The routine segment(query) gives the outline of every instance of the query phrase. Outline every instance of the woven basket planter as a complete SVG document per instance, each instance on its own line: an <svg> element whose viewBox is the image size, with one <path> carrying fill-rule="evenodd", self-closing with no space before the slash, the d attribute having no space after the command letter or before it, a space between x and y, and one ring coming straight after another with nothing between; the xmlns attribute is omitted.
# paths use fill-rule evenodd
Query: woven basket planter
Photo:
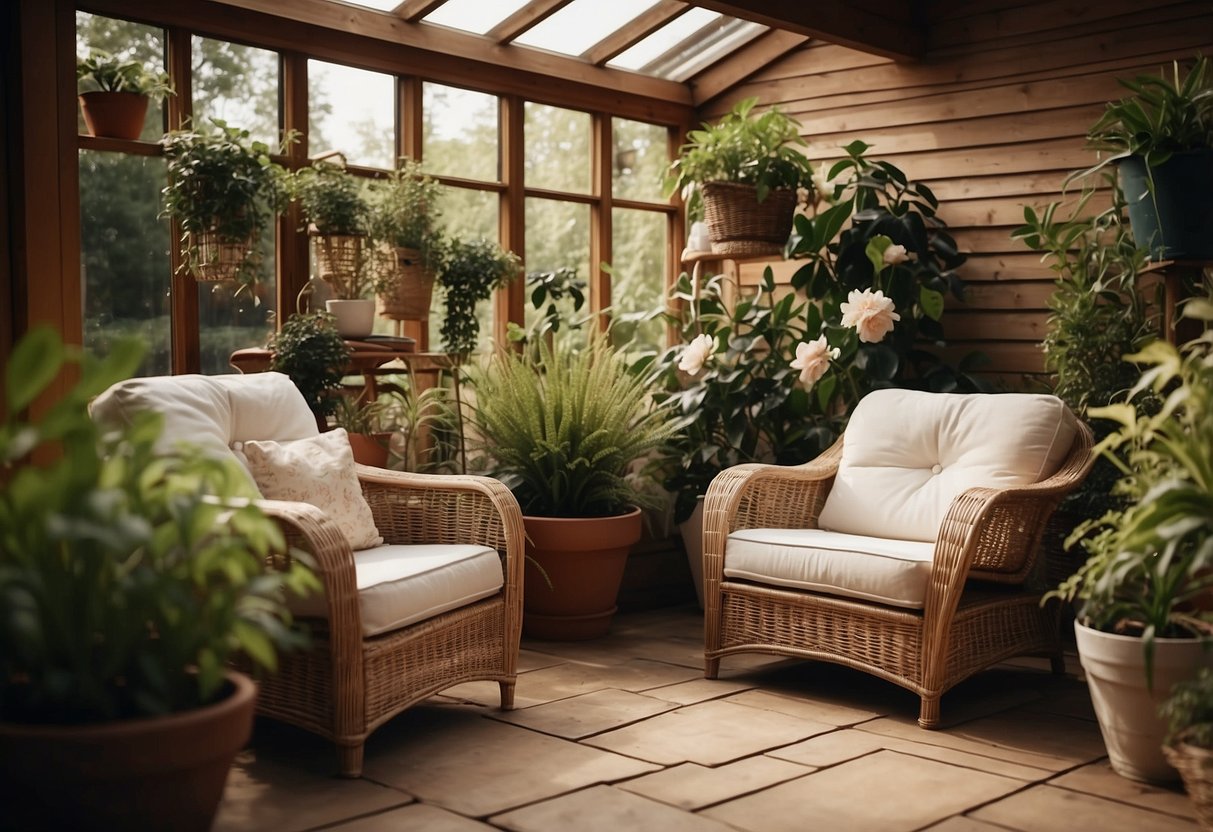
<svg viewBox="0 0 1213 832"><path fill-rule="evenodd" d="M1187 792L1194 804L1201 829L1207 832L1213 832L1213 750L1183 742L1180 734L1181 740L1163 748L1167 761L1179 771Z"/></svg>
<svg viewBox="0 0 1213 832"><path fill-rule="evenodd" d="M425 320L429 318L434 284L437 280L434 272L423 264L421 253L418 249L397 247L381 250L378 255L385 275L384 284L391 287L388 291L382 292L379 296L382 307L382 316L394 320Z"/></svg>
<svg viewBox="0 0 1213 832"><path fill-rule="evenodd" d="M244 240L225 240L215 231L189 233L188 246L193 252L189 265L189 271L199 282L214 282L235 279L255 250L257 243L256 234Z"/></svg>
<svg viewBox="0 0 1213 832"><path fill-rule="evenodd" d="M316 242L317 267L320 277L331 285L342 296L353 296L348 292L343 292L342 287L353 287L357 285L357 277L365 264L368 237L361 235L312 234Z"/></svg>
<svg viewBox="0 0 1213 832"><path fill-rule="evenodd" d="M790 189L771 189L764 201L758 203L756 186L724 182L707 182L702 188L706 222L714 253L739 256L776 255L781 253L790 235L797 197L795 191Z"/></svg>

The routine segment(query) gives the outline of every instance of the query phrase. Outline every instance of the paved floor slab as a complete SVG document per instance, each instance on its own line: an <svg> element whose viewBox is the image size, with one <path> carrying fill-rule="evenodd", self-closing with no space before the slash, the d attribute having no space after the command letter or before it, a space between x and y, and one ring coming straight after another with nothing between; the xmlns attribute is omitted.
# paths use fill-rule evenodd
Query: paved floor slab
<svg viewBox="0 0 1213 832"><path fill-rule="evenodd" d="M1073 832L1077 830L1098 830L1102 832L1171 832L1197 829L1196 821L1157 813L1115 801L1047 785L1038 786L977 809L970 813L974 818L1013 829L1030 830L1034 832Z"/></svg>
<svg viewBox="0 0 1213 832"><path fill-rule="evenodd" d="M526 708L491 714L492 718L567 739L579 739L628 725L648 717L674 709L677 704L645 695L612 689L607 689Z"/></svg>
<svg viewBox="0 0 1213 832"><path fill-rule="evenodd" d="M493 824L515 832L634 832L733 832L728 826L713 820L679 810L628 792L605 786L598 786L490 818Z"/></svg>
<svg viewBox="0 0 1213 832"><path fill-rule="evenodd" d="M618 788L629 791L690 811L730 800L809 773L814 769L771 757L757 756L713 768L687 763L618 784Z"/></svg>
<svg viewBox="0 0 1213 832"><path fill-rule="evenodd" d="M421 832L490 832L495 827L431 805L415 803L405 807L365 817L332 827L327 827L326 832Z"/></svg>

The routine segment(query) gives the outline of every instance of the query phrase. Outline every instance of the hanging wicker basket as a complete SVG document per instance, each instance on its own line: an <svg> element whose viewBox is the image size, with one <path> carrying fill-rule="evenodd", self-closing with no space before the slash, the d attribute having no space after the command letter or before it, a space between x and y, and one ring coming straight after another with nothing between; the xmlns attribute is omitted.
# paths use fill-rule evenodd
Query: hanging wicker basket
<svg viewBox="0 0 1213 832"><path fill-rule="evenodd" d="M433 289L436 279L435 273L424 265L420 249L396 247L380 249L379 256L384 275L383 285L387 288L379 294L383 317L395 320L425 320L429 318Z"/></svg>
<svg viewBox="0 0 1213 832"><path fill-rule="evenodd" d="M365 265L368 238L364 235L322 234L311 234L317 242L316 251L318 273L321 278L330 284L340 297L350 299L360 297L362 293L357 290L360 284L360 275Z"/></svg>
<svg viewBox="0 0 1213 832"><path fill-rule="evenodd" d="M187 248L191 252L187 268L198 282L213 282L236 279L256 250L257 241L256 233L245 239L236 241L224 239L216 231L190 232L188 236Z"/></svg>
<svg viewBox="0 0 1213 832"><path fill-rule="evenodd" d="M794 189L771 189L764 201L758 203L756 186L726 182L708 182L701 187L706 221L713 253L738 256L777 255L781 253L790 235L797 198Z"/></svg>
<svg viewBox="0 0 1213 832"><path fill-rule="evenodd" d="M1163 752L1168 762L1179 771L1186 789L1195 807L1200 828L1206 832L1213 832L1213 751L1183 742L1181 734L1180 741L1163 746Z"/></svg>

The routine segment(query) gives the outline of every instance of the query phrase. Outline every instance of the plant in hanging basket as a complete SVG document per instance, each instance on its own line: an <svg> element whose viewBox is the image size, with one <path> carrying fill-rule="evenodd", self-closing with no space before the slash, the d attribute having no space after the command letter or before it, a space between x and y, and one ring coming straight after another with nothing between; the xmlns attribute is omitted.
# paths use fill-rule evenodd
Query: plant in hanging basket
<svg viewBox="0 0 1213 832"><path fill-rule="evenodd" d="M299 205L308 233L315 239L319 276L331 285L337 298L346 300L361 299L369 293L373 282L369 261L370 252L368 242L369 208L359 181L342 166L324 161L319 161L296 172L290 180L290 193Z"/></svg>
<svg viewBox="0 0 1213 832"><path fill-rule="evenodd" d="M231 127L221 120L212 119L212 131L172 131L163 138L169 183L163 191L165 215L177 221L182 234L183 267L200 280L236 280L251 284L256 278L261 256L256 245L274 211L280 208L285 200L284 169L270 158L270 148L262 142L251 141L249 131Z"/></svg>
<svg viewBox="0 0 1213 832"><path fill-rule="evenodd" d="M120 59L97 49L87 58L77 60L77 77L79 98L85 123L90 135L127 139L138 139L141 134L150 98L175 94L164 71L150 71L140 61Z"/></svg>
<svg viewBox="0 0 1213 832"><path fill-rule="evenodd" d="M452 240L445 248L439 279L443 290L444 314L440 330L445 351L462 355L469 353L476 348L481 327L476 314L477 303L488 299L495 289L503 287L521 274L521 262L517 255L490 241L484 239L471 241Z"/></svg>
<svg viewBox="0 0 1213 832"><path fill-rule="evenodd" d="M423 173L419 162L404 157L399 168L384 180L371 185L370 232L376 248L376 287L386 317L402 320L419 320L428 318L434 283L442 264L443 236L436 225L441 213L438 206L442 186L433 178Z"/></svg>
<svg viewBox="0 0 1213 832"><path fill-rule="evenodd" d="M752 97L739 102L720 122L691 131L678 159L672 163L663 182L666 195L681 191L687 203L689 218L706 220L716 253L747 254L777 253L787 241L797 200L797 188L812 188L812 166L797 146L805 146L797 121L774 107L759 115L753 112L758 100Z"/></svg>

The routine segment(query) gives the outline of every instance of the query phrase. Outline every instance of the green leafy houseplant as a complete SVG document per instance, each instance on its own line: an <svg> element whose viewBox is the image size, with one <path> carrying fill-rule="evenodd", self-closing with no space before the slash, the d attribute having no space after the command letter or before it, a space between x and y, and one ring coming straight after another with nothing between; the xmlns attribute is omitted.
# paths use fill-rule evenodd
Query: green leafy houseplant
<svg viewBox="0 0 1213 832"><path fill-rule="evenodd" d="M50 329L36 329L14 349L5 377L8 410L0 431L0 458L4 471L0 496L0 714L5 721L62 724L87 723L177 712L213 701L220 695L227 660L240 650L265 669L275 667L275 645L288 646L299 642L276 595L284 584L300 592L319 584L302 566L273 577L263 572L264 557L286 545L277 526L249 501L229 503L226 498L251 496L244 476L232 465L183 449L164 457L153 452L162 423L151 413L119 432L105 432L87 416L88 400L138 367L142 348L124 341L101 363L64 345ZM81 362L83 378L35 424L17 417L55 378L65 362ZM28 454L55 446L63 451L53 464L37 466L25 462Z"/></svg>
<svg viewBox="0 0 1213 832"><path fill-rule="evenodd" d="M438 206L442 191L440 183L423 172L420 162L407 158L401 158L401 165L384 180L374 182L371 187L369 229L373 239L391 246L419 250L427 259L440 254L436 245L443 239L437 225L441 212Z"/></svg>
<svg viewBox="0 0 1213 832"><path fill-rule="evenodd" d="M149 70L138 60L123 60L103 51L95 50L86 58L78 59L76 70L79 92L101 91L106 92L125 92L154 97L170 95L174 93L166 72Z"/></svg>
<svg viewBox="0 0 1213 832"><path fill-rule="evenodd" d="M629 506L649 503L629 469L671 436L675 428L671 408L652 405L646 380L630 372L603 336L597 338L586 349L554 351L543 339L523 352L498 351L485 370L473 373L476 401L470 417L491 471L513 491L525 515L552 517L595 517L622 514Z"/></svg>
<svg viewBox="0 0 1213 832"><path fill-rule="evenodd" d="M338 299L354 300L366 297L375 283L367 238L370 220L369 206L363 194L361 182L341 165L318 160L310 166L300 169L290 178L289 191L293 199L298 202L305 227L317 242L317 256L321 277L329 283Z"/></svg>
<svg viewBox="0 0 1213 832"><path fill-rule="evenodd" d="M481 239L472 241L452 240L446 245L438 278L443 288L444 315L440 330L443 340L444 349L448 352L466 355L477 347L480 328L476 312L477 304L490 298L493 291L506 285L520 275L521 261L516 255L489 241Z"/></svg>
<svg viewBox="0 0 1213 832"><path fill-rule="evenodd" d="M285 194L283 168L271 160L269 146L251 139L248 131L229 126L221 120L212 119L214 131L172 131L163 138L169 183L163 190L164 214L178 222L182 235L184 266L197 276L209 276L208 269L220 269L219 276L251 282L255 277L260 258L256 243L265 230L273 211L281 207ZM225 246L232 247L233 262L226 262Z"/></svg>
<svg viewBox="0 0 1213 832"><path fill-rule="evenodd" d="M1163 705L1162 713L1169 723L1168 744L1184 743L1202 749L1213 750L1213 668L1202 668L1195 679L1176 685L1170 697Z"/></svg>
<svg viewBox="0 0 1213 832"><path fill-rule="evenodd" d="M271 365L272 369L287 374L298 388L321 426L337 411L339 397L333 394L340 389L345 365L349 357L349 349L333 324L333 316L324 312L291 315L272 337L268 346L273 355Z"/></svg>
<svg viewBox="0 0 1213 832"><path fill-rule="evenodd" d="M729 182L756 186L757 201L761 203L776 189L794 189L811 184L812 169L808 160L796 147L806 145L799 133L799 123L775 107L759 115L754 113L758 98L749 98L737 103L731 111L715 125L706 124L688 134L688 142L681 148L679 158L672 163L663 181L664 193L668 196L681 191L688 205L690 219L700 219L704 215L700 187L709 182Z"/></svg>
<svg viewBox="0 0 1213 832"><path fill-rule="evenodd" d="M1121 427L1097 446L1122 471L1116 489L1127 505L1075 530L1089 556L1081 568L1055 591L1053 595L1081 602L1079 617L1093 629L1142 636L1148 671L1155 637L1213 637L1213 614L1202 602L1213 589L1213 377L1213 335L1209 331L1180 350L1159 340L1127 358L1146 367L1129 397L1148 390L1162 398L1161 408L1154 414L1141 413L1129 403L1117 403L1090 411L1093 416L1110 419ZM1190 302L1185 312L1206 321L1213 320L1213 302L1205 298Z"/></svg>

